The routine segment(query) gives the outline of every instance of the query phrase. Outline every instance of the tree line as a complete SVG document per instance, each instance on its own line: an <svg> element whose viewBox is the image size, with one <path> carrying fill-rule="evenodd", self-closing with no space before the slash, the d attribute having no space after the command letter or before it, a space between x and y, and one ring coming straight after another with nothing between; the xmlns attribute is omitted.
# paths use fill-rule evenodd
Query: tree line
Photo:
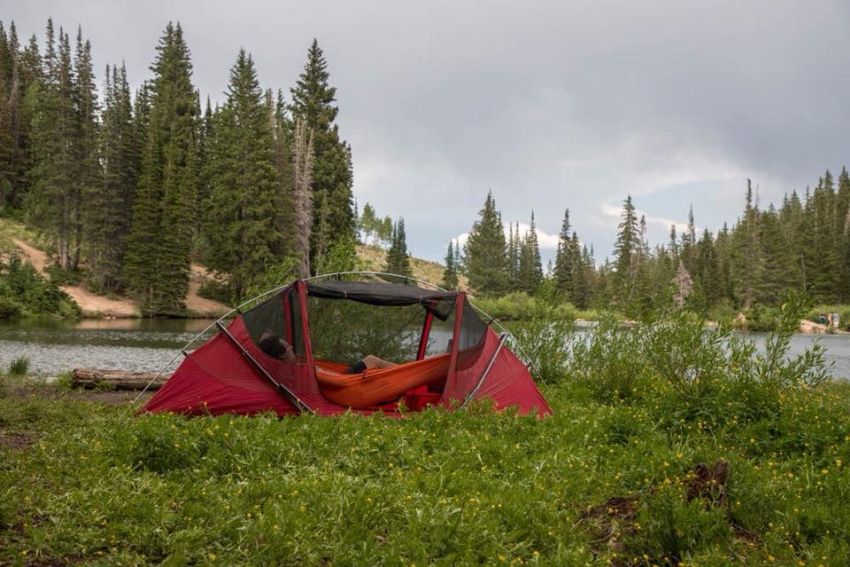
<svg viewBox="0 0 850 567"><path fill-rule="evenodd" d="M353 204L351 147L341 136L335 121L338 109L324 54L315 39L308 51L305 67L286 99L283 90L262 89L252 57L242 49L234 59L223 104L202 106L200 93L193 83L191 55L180 24L168 24L159 40L151 77L132 93L124 64L105 67L102 90L98 91L89 42L78 27L73 43L67 31L48 20L42 45L34 34L24 46L19 40L14 23L0 26L0 212L35 225L50 241L58 266L73 278L82 274L91 288L106 293L127 293L139 300L144 314L176 314L182 311L194 260L228 276L227 293L232 300L242 297L264 273L284 271L303 276L332 269L348 269L353 266L357 216Z"/></svg>
<svg viewBox="0 0 850 567"><path fill-rule="evenodd" d="M181 313L195 260L227 276L226 299L237 300L272 276L276 278L354 268L356 240L388 247L386 271L410 275L404 220L378 216L368 202L360 216L353 200L351 146L341 137L336 121L338 110L325 56L314 39L302 73L288 92L261 87L252 56L240 49L231 68L224 102L213 107L193 85L191 54L179 24L168 24L159 40L151 77L132 93L125 65L107 65L98 91L89 42L78 27L74 37L48 20L41 46L35 35L22 44L13 25L0 24L0 212L35 225L50 241L59 268L70 278L83 277L94 291L129 294L139 300L145 314ZM555 295L582 308L611 305L634 317L673 302L704 312L717 308L741 309L778 302L787 289L800 289L822 304L850 301L850 179L844 168L835 180L828 170L813 189L787 194L779 205L760 206L748 181L743 212L732 226L698 233L692 211L682 235L672 226L669 242L652 246L647 242L646 223L629 196L625 199L612 259L599 263L572 227L569 210L565 210L554 261L544 270L533 211L526 231L511 223L506 229L491 192L462 249L456 241L448 244L442 285L456 289L462 273L475 293L494 296L515 292Z"/></svg>
<svg viewBox="0 0 850 567"><path fill-rule="evenodd" d="M533 214L528 232L521 234L511 225L506 232L492 194L488 195L464 247L463 258L449 246L452 269L466 273L471 288L479 294L497 296L512 292L551 293L581 308L612 306L635 318L674 304L707 314L714 309L749 310L753 305L777 305L789 290L799 290L817 303L830 304L850 302L850 176L844 167L836 179L828 169L812 189L807 187L802 196L795 190L784 196L779 206L769 203L765 208L758 201L748 179L742 214L731 227L725 223L719 231L697 230L692 208L686 229L680 235L673 224L668 242L651 246L646 235L646 217L639 215L630 195L624 200L612 258L597 264L592 248L588 249L571 228L569 210L565 212L554 263L544 272L541 262Z"/></svg>

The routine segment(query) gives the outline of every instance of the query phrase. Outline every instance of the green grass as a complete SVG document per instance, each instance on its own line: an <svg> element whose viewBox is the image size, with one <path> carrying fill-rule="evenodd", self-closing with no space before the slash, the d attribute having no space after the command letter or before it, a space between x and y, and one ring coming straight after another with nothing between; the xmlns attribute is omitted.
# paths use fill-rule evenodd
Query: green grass
<svg viewBox="0 0 850 567"><path fill-rule="evenodd" d="M425 565L502 564L563 565L726 565L730 564L847 565L850 559L850 384L822 382L817 351L790 362L783 357L783 334L767 354L758 355L725 334L706 333L701 321L682 315L659 324L624 331L613 321L605 321L562 362L560 380L541 386L555 413L547 419L493 413L481 405L460 413L430 410L398 420L350 415L328 418L128 416L123 408L91 402L58 388L0 395L0 564L84 563L89 564ZM700 464L725 467L729 478L718 484L695 485ZM27 447L7 441L22 434L33 443Z"/></svg>
<svg viewBox="0 0 850 567"><path fill-rule="evenodd" d="M12 360L9 366L8 370L8 374L12 376L24 376L28 374L30 364L30 360L25 356L21 356Z"/></svg>

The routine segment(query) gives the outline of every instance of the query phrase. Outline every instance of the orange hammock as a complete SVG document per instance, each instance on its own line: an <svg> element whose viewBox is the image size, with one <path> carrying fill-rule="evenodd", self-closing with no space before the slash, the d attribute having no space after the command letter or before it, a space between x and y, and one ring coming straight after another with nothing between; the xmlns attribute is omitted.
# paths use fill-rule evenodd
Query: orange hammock
<svg viewBox="0 0 850 567"><path fill-rule="evenodd" d="M316 361L316 375L322 395L330 401L339 405L355 408L363 408L394 399L411 389L433 382L446 376L448 372L450 354L446 353L418 361L413 361L382 369L368 369L362 373L352 374L344 373L349 366L329 361Z"/></svg>

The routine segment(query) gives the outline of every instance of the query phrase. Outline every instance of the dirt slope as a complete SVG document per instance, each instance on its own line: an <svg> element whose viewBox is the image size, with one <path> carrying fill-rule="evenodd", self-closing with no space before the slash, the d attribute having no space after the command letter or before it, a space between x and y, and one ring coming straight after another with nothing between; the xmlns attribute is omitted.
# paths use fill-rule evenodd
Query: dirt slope
<svg viewBox="0 0 850 567"><path fill-rule="evenodd" d="M386 264L386 251L378 247L369 245L357 244L356 249L357 259L359 264L358 268L371 271L383 271ZM437 285L441 282L443 276L444 266L436 262L410 257L412 274L416 278ZM460 285L461 289L467 289L467 281L465 276L460 276Z"/></svg>
<svg viewBox="0 0 850 567"><path fill-rule="evenodd" d="M137 302L128 298L112 298L92 293L84 287L79 286L61 286L62 290L69 294L79 305L85 317L128 318L141 316ZM222 303L198 296L198 292L204 280L208 277L206 269L202 266L193 263L189 291L185 301L187 309L196 317L218 317L231 309ZM36 269L40 273L44 275L49 259L45 252L16 237L12 237L12 241L22 254Z"/></svg>

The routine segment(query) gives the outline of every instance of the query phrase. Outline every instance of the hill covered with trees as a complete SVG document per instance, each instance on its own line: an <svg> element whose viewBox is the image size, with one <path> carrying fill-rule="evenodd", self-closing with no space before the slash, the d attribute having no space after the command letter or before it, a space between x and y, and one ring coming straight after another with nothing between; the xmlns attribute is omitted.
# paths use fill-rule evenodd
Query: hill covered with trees
<svg viewBox="0 0 850 567"><path fill-rule="evenodd" d="M146 315L182 314L193 260L227 275L227 294L233 301L261 282L266 273L289 272L300 275L354 267L356 217L353 204L351 150L334 123L338 110L324 54L315 39L308 51L305 67L285 97L283 89L263 89L250 53L235 54L224 103L202 107L201 96L192 81L191 53L179 24L168 24L159 41L151 76L132 94L125 66L109 65L104 69L102 96L98 96L90 44L78 27L73 43L69 33L49 20L41 43L35 35L23 44L14 25L0 25L0 213L34 225L45 237L59 270L83 279L94 292L127 294L136 299Z"/></svg>

